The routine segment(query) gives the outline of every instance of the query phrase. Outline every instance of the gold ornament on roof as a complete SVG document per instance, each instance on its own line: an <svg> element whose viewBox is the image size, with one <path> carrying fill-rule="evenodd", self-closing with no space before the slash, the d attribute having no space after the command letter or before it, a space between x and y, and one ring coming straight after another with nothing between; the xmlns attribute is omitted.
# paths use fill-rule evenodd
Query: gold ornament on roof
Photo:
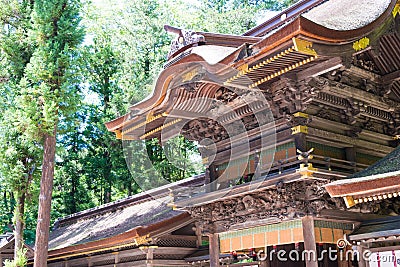
<svg viewBox="0 0 400 267"><path fill-rule="evenodd" d="M192 81L194 77L199 74L199 70L196 68L182 75L182 82L188 82Z"/></svg>
<svg viewBox="0 0 400 267"><path fill-rule="evenodd" d="M369 38L365 37L353 43L353 48L355 51L359 51L364 49L369 46L370 42Z"/></svg>
<svg viewBox="0 0 400 267"><path fill-rule="evenodd" d="M312 42L297 38L293 37L295 38L292 38L294 44L295 50L304 54L310 55L317 56L317 52L312 48L313 44Z"/></svg>
<svg viewBox="0 0 400 267"><path fill-rule="evenodd" d="M393 17L395 18L398 13L399 15L400 11L400 1L397 1L397 2L392 12Z"/></svg>

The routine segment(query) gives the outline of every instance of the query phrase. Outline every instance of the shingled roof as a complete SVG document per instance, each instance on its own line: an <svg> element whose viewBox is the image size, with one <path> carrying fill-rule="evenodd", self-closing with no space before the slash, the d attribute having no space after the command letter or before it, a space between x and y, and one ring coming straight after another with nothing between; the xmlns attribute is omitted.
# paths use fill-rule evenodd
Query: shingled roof
<svg viewBox="0 0 400 267"><path fill-rule="evenodd" d="M336 0L334 1L327 1L316 7L304 14L302 16L312 21L329 29L341 31L354 30L366 26L374 21L387 9L391 1L389 0L359 0L355 1L349 0ZM334 9L334 16L332 16L332 12Z"/></svg>
<svg viewBox="0 0 400 267"><path fill-rule="evenodd" d="M399 171L400 169L400 147L399 145L396 149L386 156L372 165L362 171L359 172L349 177L350 178L364 177L373 175L386 174L393 172Z"/></svg>
<svg viewBox="0 0 400 267"><path fill-rule="evenodd" d="M203 184L204 176L198 176L190 178L123 199L101 206L71 215L59 220L55 223L54 230L50 233L49 250L53 251L86 244L94 244L102 241L111 240L115 243L115 237L122 236L118 242L122 242L126 239L134 240L135 237L144 235L148 232L155 229L157 225L174 221L179 220L188 215L183 211L174 210L168 205L172 198L169 194L170 190L178 186L195 186Z"/></svg>
<svg viewBox="0 0 400 267"><path fill-rule="evenodd" d="M393 217L389 217L381 219L377 219L368 221L362 223L359 228L354 231L349 237L351 241L365 240L378 238L385 237L398 236L400 233L399 225L400 223L400 216L395 216Z"/></svg>
<svg viewBox="0 0 400 267"><path fill-rule="evenodd" d="M393 197L397 197L400 193L400 146L388 155L366 169L351 176L346 179L339 180L328 184L325 187L331 197L344 197L345 202L348 207L351 207L359 203L376 200L380 200Z"/></svg>

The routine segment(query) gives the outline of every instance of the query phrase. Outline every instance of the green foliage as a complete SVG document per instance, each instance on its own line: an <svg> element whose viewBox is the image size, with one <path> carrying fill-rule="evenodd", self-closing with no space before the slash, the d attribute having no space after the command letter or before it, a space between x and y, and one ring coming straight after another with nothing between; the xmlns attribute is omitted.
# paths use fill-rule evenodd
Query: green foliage
<svg viewBox="0 0 400 267"><path fill-rule="evenodd" d="M32 140L41 140L44 134L53 134L54 127L58 122L60 116L67 116L75 110L79 97L79 87L74 78L74 69L70 67L73 65L75 54L74 48L82 42L84 33L83 30L79 25L79 1L57 0L42 0L35 1L33 14L32 18L34 27L30 32L30 39L38 45L33 53L29 63L25 69L25 75L20 84L21 95L18 99L18 105L23 107L24 114L21 118L19 126Z"/></svg>
<svg viewBox="0 0 400 267"><path fill-rule="evenodd" d="M292 0L201 0L195 3L180 0L172 1L151 0L147 1L135 0L103 0L103 9L89 3L84 5L78 0L0 0L0 211L0 221L3 231L10 231L17 198L24 192L27 198L25 215L19 215L26 222L25 237L28 242L33 242L37 215L37 197L40 185L38 177L41 171L42 141L45 134L54 134L55 125L58 129L55 181L53 200L52 220L73 213L137 193L141 190L134 180L135 176L141 176L151 184L154 179L153 173L145 166L143 155L132 149L124 154L132 159L128 170L124 157L122 143L106 129L104 123L126 113L128 107L133 103L141 101L151 93L154 81L165 62L172 36L164 31L163 24L200 31L241 34L255 25L260 18L260 11L267 9L277 10L286 6ZM202 165L196 161L198 153L195 144L179 137L167 142L162 148L156 139L131 145L143 148L156 170L165 180L174 181L202 172ZM85 46L80 45L85 36ZM82 23L79 14L83 16Z"/></svg>
<svg viewBox="0 0 400 267"><path fill-rule="evenodd" d="M37 217L31 212L34 208L36 201L32 200L36 197L35 183L39 177L40 159L40 154L41 148L39 144L28 139L17 125L22 112L17 103L17 99L20 95L20 88L19 84L23 76L25 69L31 58L35 45L31 43L28 33L31 29L31 22L30 24L32 6L30 1L2 1L1 5L0 16L3 27L0 33L0 55L2 59L0 62L1 76L4 77L0 85L0 101L2 104L0 107L0 178L2 197L0 208L2 213L1 220L3 231L9 231L13 228L11 224L15 224L16 220L24 221L28 217L29 224L27 229L25 229L25 236L29 242L33 241L32 229L36 223L32 221L32 216ZM18 214L16 207L18 205L23 205L21 210L25 210L25 199L29 200L28 206L29 212L24 214ZM18 203L22 199L24 203Z"/></svg>
<svg viewBox="0 0 400 267"><path fill-rule="evenodd" d="M7 267L23 267L27 266L27 261L28 261L26 256L27 250L26 248L23 248L17 252L17 257L13 260L5 260L4 262L4 266Z"/></svg>

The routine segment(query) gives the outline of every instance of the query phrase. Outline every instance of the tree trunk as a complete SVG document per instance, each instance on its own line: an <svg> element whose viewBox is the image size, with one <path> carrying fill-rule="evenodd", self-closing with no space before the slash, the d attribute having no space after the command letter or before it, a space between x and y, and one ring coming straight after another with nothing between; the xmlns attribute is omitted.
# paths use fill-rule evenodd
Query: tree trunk
<svg viewBox="0 0 400 267"><path fill-rule="evenodd" d="M15 212L15 223L14 238L15 242L14 253L14 258L16 259L18 254L16 253L23 248L23 239L24 221L24 217L25 199L26 195L24 191L19 194L21 195L17 197L17 202Z"/></svg>
<svg viewBox="0 0 400 267"><path fill-rule="evenodd" d="M42 171L39 201L38 218L36 232L36 236L34 256L34 267L47 267L48 245L50 221L51 202L53 185L54 171L54 167L56 144L56 136L57 126L55 126L54 130L52 135L46 134L44 138L44 149Z"/></svg>

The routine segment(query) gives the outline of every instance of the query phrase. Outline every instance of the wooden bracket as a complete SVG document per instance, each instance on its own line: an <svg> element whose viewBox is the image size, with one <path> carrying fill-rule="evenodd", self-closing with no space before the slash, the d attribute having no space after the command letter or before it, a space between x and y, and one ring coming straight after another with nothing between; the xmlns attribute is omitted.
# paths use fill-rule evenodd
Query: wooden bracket
<svg viewBox="0 0 400 267"><path fill-rule="evenodd" d="M310 116L308 114L301 112L297 112L292 115L295 117L300 117L307 118Z"/></svg>
<svg viewBox="0 0 400 267"><path fill-rule="evenodd" d="M291 128L292 132L292 135L295 135L301 133L308 134L308 126L303 125L299 125Z"/></svg>

